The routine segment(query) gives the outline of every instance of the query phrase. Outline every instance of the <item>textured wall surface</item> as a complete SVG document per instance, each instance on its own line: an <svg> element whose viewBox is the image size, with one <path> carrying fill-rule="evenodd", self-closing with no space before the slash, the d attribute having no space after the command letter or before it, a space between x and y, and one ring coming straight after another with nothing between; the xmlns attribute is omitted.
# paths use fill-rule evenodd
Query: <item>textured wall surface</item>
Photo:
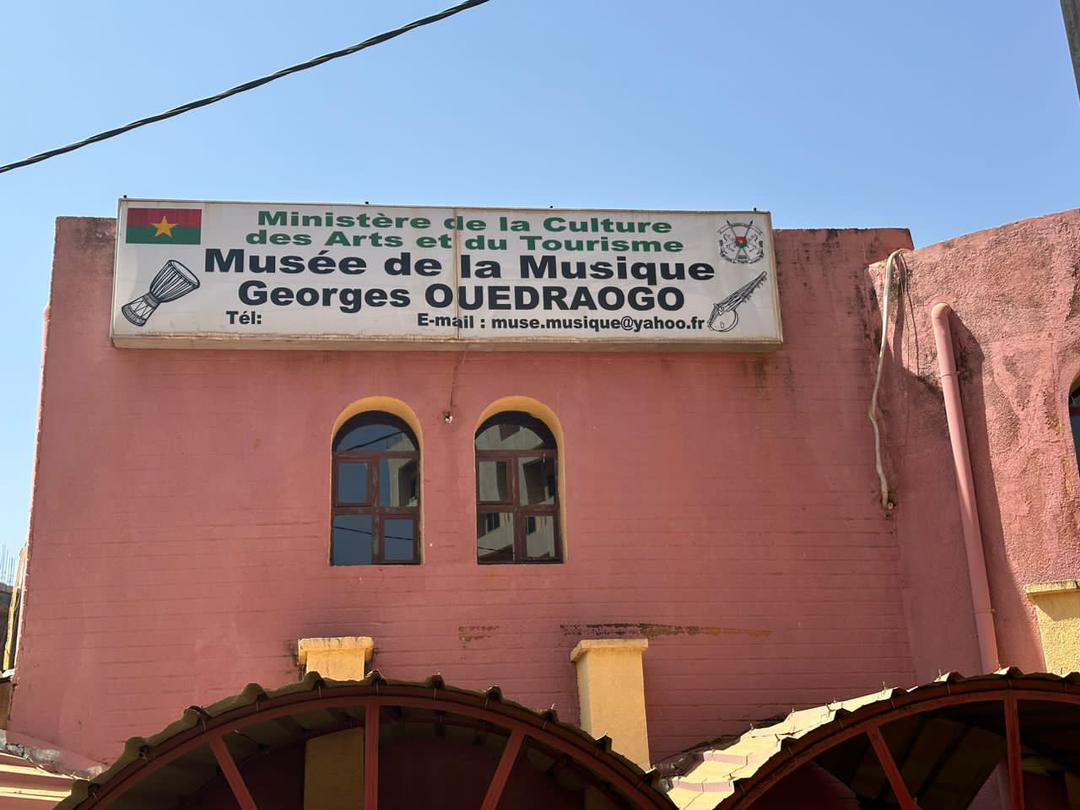
<svg viewBox="0 0 1080 810"><path fill-rule="evenodd" d="M437 671L456 686L482 688L497 682L511 699L577 719L575 673L568 654L581 638L648 637L644 661L650 739L654 762L696 743L805 706L915 681L895 520L879 509L868 408L875 355L867 265L910 243L907 231L779 231L777 237L785 346L775 353L501 353L124 350L111 347L108 336L114 222L103 219L59 220L47 341L25 621L10 739L34 741L104 762L116 757L126 736L154 733L190 705L216 701L255 680L271 687L296 679L296 639L357 634L375 638L374 665L388 677L419 680ZM329 567L329 447L334 421L351 402L374 394L398 398L415 410L423 431L424 565L416 567ZM489 403L513 394L532 397L554 409L564 430L567 563L553 566L476 565L472 433ZM935 582L954 591L964 589L967 575L953 558ZM942 666L975 654L965 627ZM455 419L448 426L441 416L452 400ZM941 450L928 464L947 470ZM945 482L941 504L955 511Z"/></svg>
<svg viewBox="0 0 1080 810"><path fill-rule="evenodd" d="M1080 671L1080 582L1071 580L1057 583L1040 583L1026 587L1027 596L1034 606L1045 663L1047 671L1062 675Z"/></svg>
<svg viewBox="0 0 1080 810"><path fill-rule="evenodd" d="M891 349L882 402L898 504L894 517L903 565L916 671L922 681L947 668L975 669L976 661L956 663L954 648L975 633L969 590L951 591L952 570L966 570L930 310L939 301L953 307L951 322L1001 662L1035 672L1045 668L1032 605L1023 592L1026 585L1075 578L1080 570L1080 480L1067 407L1069 390L1080 371L1080 211L1068 211L980 232L915 251L907 256L902 289L890 326ZM880 295L883 266L877 265L871 272Z"/></svg>

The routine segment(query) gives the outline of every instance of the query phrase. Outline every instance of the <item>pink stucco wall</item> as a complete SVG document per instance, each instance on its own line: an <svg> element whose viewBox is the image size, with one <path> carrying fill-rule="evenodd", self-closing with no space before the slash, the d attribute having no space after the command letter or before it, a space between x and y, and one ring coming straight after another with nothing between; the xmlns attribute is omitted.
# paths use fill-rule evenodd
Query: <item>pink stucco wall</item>
<svg viewBox="0 0 1080 810"><path fill-rule="evenodd" d="M1070 388L1080 372L1080 211L1075 210L1006 225L909 253L890 329L891 350L884 378L882 404L898 504L894 518L903 567L916 673L922 681L954 666L950 650L974 632L968 590L950 590L951 572L965 565L930 310L939 301L955 310L951 320L1001 663L1036 672L1045 666L1032 607L1022 591L1025 585L1080 577L1080 480L1066 404ZM880 292L883 266L877 265L870 275Z"/></svg>
<svg viewBox="0 0 1080 810"><path fill-rule="evenodd" d="M774 353L472 353L119 350L108 339L114 222L102 219L60 219L48 328L26 603L10 738L32 740L105 763L115 758L125 737L157 731L188 705L214 701L256 681L275 686L296 678L295 643L300 636L371 635L377 640L375 666L390 678L419 679L438 671L452 684L479 689L498 682L509 698L576 720L576 687L569 652L582 637L649 635L645 672L653 760L798 707L912 682L930 659L906 627L920 609L904 605L915 567L903 565L896 527L907 537L909 518L885 517L878 506L867 405L872 384L874 322L866 266L911 241L904 230L779 231L777 239L785 346ZM342 408L370 394L397 397L412 406L422 424L425 563L418 567L328 567L329 434ZM552 407L565 430L567 563L555 567L476 565L472 441L477 417L491 402L507 395L528 395ZM956 598L955 635L935 666L971 669L976 656L962 595ZM942 548L935 583L962 593L967 576L955 554ZM939 475L927 499L953 514L947 480ZM919 458L931 469L948 460L938 435ZM442 421L452 394L456 419ZM929 515L919 525L938 530Z"/></svg>

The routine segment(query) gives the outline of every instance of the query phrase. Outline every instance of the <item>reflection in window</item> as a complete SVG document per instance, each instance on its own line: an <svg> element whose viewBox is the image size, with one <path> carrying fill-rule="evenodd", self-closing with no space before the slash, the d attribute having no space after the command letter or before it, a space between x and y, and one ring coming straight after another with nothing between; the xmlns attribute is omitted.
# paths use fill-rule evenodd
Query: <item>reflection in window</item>
<svg viewBox="0 0 1080 810"><path fill-rule="evenodd" d="M419 563L419 450L415 435L403 420L383 412L365 412L347 421L338 432L333 443L333 511L331 553L331 565L410 564Z"/></svg>
<svg viewBox="0 0 1080 810"><path fill-rule="evenodd" d="M558 448L553 434L541 421L523 412L504 412L491 418L480 427L475 438L477 465L477 554L479 563L535 563L562 562L562 553L558 525Z"/></svg>
<svg viewBox="0 0 1080 810"><path fill-rule="evenodd" d="M514 562L514 516L512 512L486 512L478 515L478 558L480 562Z"/></svg>

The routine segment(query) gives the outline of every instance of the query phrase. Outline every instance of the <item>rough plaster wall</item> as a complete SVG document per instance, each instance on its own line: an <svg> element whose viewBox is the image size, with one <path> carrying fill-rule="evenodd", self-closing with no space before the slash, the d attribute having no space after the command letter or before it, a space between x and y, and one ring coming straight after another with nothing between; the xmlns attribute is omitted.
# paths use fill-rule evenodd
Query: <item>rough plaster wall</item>
<svg viewBox="0 0 1080 810"><path fill-rule="evenodd" d="M939 572L964 564L957 501L929 309L940 301L954 308L951 321L964 406L1001 661L1029 671L1042 670L1043 661L1033 610L1022 593L1024 584L1077 577L1080 572L1080 533L1076 524L1080 483L1067 410L1068 389L1080 370L1080 211L1068 211L965 236L907 254L900 304L903 319L891 322L891 350L883 406L889 431L888 451L899 503L895 516L905 575L907 610L911 620L913 654L920 680L953 667L971 672L978 668L969 592L949 593ZM870 273L876 290L881 290L883 266L878 264Z"/></svg>
<svg viewBox="0 0 1080 810"><path fill-rule="evenodd" d="M865 267L911 241L906 231L778 231L777 239L786 345L775 353L475 353L117 350L107 340L114 230L111 220L61 219L58 226L23 640L10 739L31 738L103 761L117 756L123 738L159 730L186 706L217 701L255 680L272 687L296 679L295 641L308 636L371 635L376 642L374 665L389 677L418 680L438 671L452 684L478 689L498 682L511 699L576 720L576 688L569 652L581 637L648 636L645 670L651 749L655 760L790 710L914 681L901 593L895 525L879 511L866 410L870 389ZM371 394L398 397L416 410L424 438L425 565L418 567L328 567L329 432L346 405ZM555 409L565 432L568 562L559 566L476 566L472 435L483 408L506 395L530 395ZM452 389L457 418L443 424Z"/></svg>

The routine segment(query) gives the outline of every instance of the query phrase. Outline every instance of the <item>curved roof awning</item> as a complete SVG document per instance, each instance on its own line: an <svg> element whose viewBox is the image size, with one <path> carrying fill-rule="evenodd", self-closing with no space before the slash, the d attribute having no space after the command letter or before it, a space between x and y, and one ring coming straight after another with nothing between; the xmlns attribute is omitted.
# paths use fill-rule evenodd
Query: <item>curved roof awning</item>
<svg viewBox="0 0 1080 810"><path fill-rule="evenodd" d="M727 745L700 748L682 759L683 775L674 777L668 794L678 807L693 810L762 810L790 806L794 794L800 807L900 807L906 810L960 810L969 806L998 764L1006 764L1013 807L1023 807L1024 774L1080 776L1080 675L1025 674L1013 668L988 675L966 678L953 673L909 690L891 689L845 701L793 712L781 722L749 731Z"/></svg>
<svg viewBox="0 0 1080 810"><path fill-rule="evenodd" d="M582 807L587 792L594 805L615 810L673 808L669 799L654 785L655 777L611 751L607 737L598 741L576 727L560 723L553 712L538 713L503 699L497 686L482 693L447 687L438 675L423 683L385 681L375 672L362 681L330 681L310 672L302 681L270 692L252 683L241 694L204 708L190 707L178 721L152 737L130 739L121 758L93 781L76 781L72 794L58 809L175 807L196 808L237 807L247 810L303 807L304 752L307 741L353 728L364 737L361 760L355 763L356 778L361 779L365 810L425 805L432 800L418 798L418 790L438 795L434 806L494 809L500 807Z"/></svg>

